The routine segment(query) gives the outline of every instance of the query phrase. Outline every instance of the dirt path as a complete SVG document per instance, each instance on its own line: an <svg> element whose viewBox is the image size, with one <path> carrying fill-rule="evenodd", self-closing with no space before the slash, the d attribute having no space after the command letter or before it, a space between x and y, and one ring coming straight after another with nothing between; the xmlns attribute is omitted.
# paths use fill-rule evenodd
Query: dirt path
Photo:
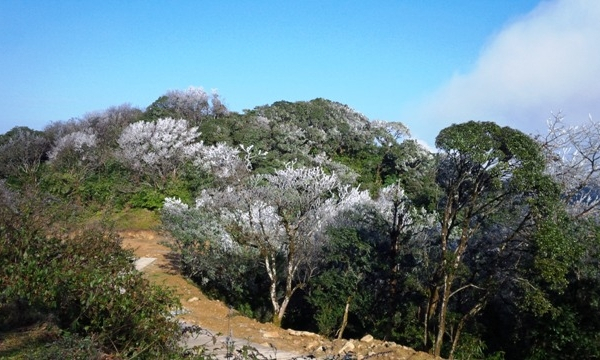
<svg viewBox="0 0 600 360"><path fill-rule="evenodd" d="M184 309L183 314L177 316L186 323L199 326L219 336L217 343L213 345L211 337L207 336L196 340L189 340L191 345L206 345L221 348L228 335L234 337L236 348L249 344L260 349L261 353L271 359L287 359L303 355L311 355L317 358L323 358L334 355L352 353L359 359L365 358L426 360L435 359L431 355L389 342L383 342L367 337L362 340L341 340L329 341L316 334L282 329L241 316L220 301L208 299L192 282L181 276L168 258L170 249L160 244L167 239L152 231L140 230L142 231L122 231L123 246L133 250L137 257L157 258L142 270L151 281L173 289L179 298Z"/></svg>

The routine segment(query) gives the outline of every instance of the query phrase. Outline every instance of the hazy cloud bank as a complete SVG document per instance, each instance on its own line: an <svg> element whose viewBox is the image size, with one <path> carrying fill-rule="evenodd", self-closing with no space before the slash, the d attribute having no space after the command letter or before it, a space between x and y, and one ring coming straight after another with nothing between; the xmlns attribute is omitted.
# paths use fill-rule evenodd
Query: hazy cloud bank
<svg viewBox="0 0 600 360"><path fill-rule="evenodd" d="M415 107L413 119L420 120L418 125L411 126L417 136L430 137L432 129L440 130L448 125L469 120L490 120L517 128L527 133L545 132L547 119L551 112L562 111L569 122L576 123L588 120L588 113L600 120L600 0L558 0L543 2L528 14L508 24L492 38L482 51L473 69L466 74L456 74L431 96Z"/></svg>

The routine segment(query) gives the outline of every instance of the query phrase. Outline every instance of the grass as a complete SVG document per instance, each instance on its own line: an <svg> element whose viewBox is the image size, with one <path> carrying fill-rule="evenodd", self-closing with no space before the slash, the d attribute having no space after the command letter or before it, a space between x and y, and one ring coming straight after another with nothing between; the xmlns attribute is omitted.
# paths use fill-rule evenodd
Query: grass
<svg viewBox="0 0 600 360"><path fill-rule="evenodd" d="M98 222L102 220L108 220L114 224L115 230L119 231L132 230L130 231L143 230L156 230L160 224L160 215L156 212L145 209L135 208L130 209L125 209L115 212L107 214L103 212L97 213L86 220L89 222Z"/></svg>
<svg viewBox="0 0 600 360"><path fill-rule="evenodd" d="M144 209L127 209L129 210L124 210L114 215L115 226L117 230L156 230L160 223L159 215L155 212Z"/></svg>

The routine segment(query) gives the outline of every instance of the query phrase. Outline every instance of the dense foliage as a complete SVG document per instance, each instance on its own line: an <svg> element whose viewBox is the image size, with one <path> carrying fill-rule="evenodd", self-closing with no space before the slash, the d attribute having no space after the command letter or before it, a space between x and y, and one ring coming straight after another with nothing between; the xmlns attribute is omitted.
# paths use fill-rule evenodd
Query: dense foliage
<svg viewBox="0 0 600 360"><path fill-rule="evenodd" d="M51 219L66 199L88 211L144 208L161 212L163 229L171 234L182 270L204 290L251 316L280 325L318 331L327 336L359 337L367 333L449 358L551 359L600 357L600 314L597 300L600 290L598 217L600 209L600 132L597 123L575 128L565 125L560 114L549 121L548 133L535 137L489 122L468 122L443 129L436 138L437 153L430 152L413 139L404 124L370 120L345 105L323 99L294 103L282 101L237 113L229 112L216 94L195 88L168 92L143 111L124 105L49 126L41 132L18 127L0 136L0 176L5 183L2 234L2 305L30 307L57 317L61 325L79 336L94 334L100 346L115 345L122 354L173 348L170 324L161 314L173 304L168 294L150 286L133 273L113 234L103 229L61 227L75 219ZM142 329L165 329L153 337ZM141 302L142 293L147 302L138 309L131 304Z"/></svg>
<svg viewBox="0 0 600 360"><path fill-rule="evenodd" d="M27 325L32 320L39 319L55 325L67 333L66 339L73 335L89 339L99 354L103 352L114 353L122 357L156 358L169 357L180 352L178 342L181 332L178 324L169 318L168 314L179 306L176 298L164 289L151 285L132 267L131 253L121 248L119 236L103 224L85 224L59 199L44 196L31 188L22 193L12 192L0 182L0 313L5 314L12 312L11 316L0 321L1 331Z"/></svg>

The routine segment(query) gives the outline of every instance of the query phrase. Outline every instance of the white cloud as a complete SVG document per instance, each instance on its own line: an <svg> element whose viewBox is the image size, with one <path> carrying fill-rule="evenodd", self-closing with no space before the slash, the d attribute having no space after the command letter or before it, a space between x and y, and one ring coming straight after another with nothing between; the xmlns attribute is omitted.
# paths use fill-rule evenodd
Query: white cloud
<svg viewBox="0 0 600 360"><path fill-rule="evenodd" d="M491 39L483 49L473 69L465 74L456 74L442 87L419 105L413 118L422 120L422 125L410 126L418 136L432 137L441 129L451 124L471 120L489 120L516 128L528 133L545 133L547 119L552 111L562 110L569 122L587 121L589 113L600 118L600 0L558 0L541 3L528 14L507 25ZM428 132L435 131L434 135L427 133L423 124L427 124Z"/></svg>

